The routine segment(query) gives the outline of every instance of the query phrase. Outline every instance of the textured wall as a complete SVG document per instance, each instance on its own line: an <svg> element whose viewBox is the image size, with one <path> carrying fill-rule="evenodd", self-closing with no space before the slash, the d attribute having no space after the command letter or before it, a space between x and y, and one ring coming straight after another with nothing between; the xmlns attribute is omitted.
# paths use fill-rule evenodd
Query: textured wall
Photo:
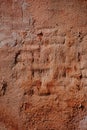
<svg viewBox="0 0 87 130"><path fill-rule="evenodd" d="M87 0L0 0L0 130L87 130Z"/></svg>

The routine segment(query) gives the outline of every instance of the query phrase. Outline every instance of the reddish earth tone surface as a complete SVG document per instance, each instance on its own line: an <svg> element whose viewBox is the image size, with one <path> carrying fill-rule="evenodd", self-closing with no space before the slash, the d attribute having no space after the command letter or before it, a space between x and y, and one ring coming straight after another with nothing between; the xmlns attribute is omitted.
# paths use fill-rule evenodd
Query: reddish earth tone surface
<svg viewBox="0 0 87 130"><path fill-rule="evenodd" d="M87 0L0 0L0 130L87 130Z"/></svg>

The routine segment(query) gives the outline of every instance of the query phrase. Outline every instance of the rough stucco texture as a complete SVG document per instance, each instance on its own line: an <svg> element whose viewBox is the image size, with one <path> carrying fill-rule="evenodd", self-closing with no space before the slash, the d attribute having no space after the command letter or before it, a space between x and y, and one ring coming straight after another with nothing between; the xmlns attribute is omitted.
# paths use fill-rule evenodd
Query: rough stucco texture
<svg viewBox="0 0 87 130"><path fill-rule="evenodd" d="M0 130L87 130L87 0L0 0Z"/></svg>

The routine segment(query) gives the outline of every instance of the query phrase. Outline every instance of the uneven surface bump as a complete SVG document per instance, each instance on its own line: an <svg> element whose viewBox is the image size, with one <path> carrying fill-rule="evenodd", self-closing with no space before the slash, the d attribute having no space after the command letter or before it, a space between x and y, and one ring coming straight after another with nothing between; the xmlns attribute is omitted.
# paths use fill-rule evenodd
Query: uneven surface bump
<svg viewBox="0 0 87 130"><path fill-rule="evenodd" d="M87 0L0 0L0 130L87 130Z"/></svg>

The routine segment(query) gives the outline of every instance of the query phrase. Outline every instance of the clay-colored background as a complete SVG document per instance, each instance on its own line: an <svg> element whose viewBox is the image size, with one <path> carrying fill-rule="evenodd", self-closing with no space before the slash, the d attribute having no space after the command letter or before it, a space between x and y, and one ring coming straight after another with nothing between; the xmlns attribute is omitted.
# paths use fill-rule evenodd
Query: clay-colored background
<svg viewBox="0 0 87 130"><path fill-rule="evenodd" d="M87 0L0 0L0 130L87 130Z"/></svg>

